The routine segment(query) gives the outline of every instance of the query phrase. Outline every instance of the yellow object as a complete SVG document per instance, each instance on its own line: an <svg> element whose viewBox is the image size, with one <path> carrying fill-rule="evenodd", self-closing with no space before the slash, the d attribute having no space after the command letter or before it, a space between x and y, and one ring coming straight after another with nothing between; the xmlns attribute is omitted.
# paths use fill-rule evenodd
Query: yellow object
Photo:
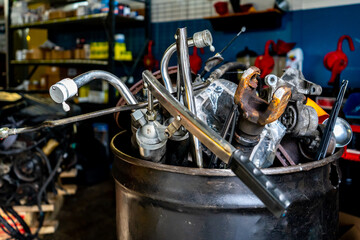
<svg viewBox="0 0 360 240"><path fill-rule="evenodd" d="M318 117L324 116L329 114L325 111L316 103L311 99L309 98L307 98L307 102L306 105L309 106L313 107L316 110Z"/></svg>
<svg viewBox="0 0 360 240"><path fill-rule="evenodd" d="M54 139L50 139L42 149L45 155L48 156L52 153L55 148L59 145L59 142Z"/></svg>

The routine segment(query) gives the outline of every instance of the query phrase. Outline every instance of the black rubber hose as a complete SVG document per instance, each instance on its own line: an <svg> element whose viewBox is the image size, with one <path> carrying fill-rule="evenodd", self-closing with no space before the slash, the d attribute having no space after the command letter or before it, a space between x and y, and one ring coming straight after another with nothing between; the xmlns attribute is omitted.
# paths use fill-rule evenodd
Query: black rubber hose
<svg viewBox="0 0 360 240"><path fill-rule="evenodd" d="M222 66L212 72L209 77L208 80L212 82L213 81L217 80L222 77L225 73L231 70L237 69L246 70L247 68L248 67L244 64L240 62L229 62L222 65Z"/></svg>

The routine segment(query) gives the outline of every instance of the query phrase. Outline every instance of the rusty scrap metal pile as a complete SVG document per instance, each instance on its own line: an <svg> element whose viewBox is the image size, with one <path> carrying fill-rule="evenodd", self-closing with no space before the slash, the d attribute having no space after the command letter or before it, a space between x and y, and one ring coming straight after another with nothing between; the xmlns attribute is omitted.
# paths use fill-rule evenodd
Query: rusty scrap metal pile
<svg viewBox="0 0 360 240"><path fill-rule="evenodd" d="M320 86L305 79L301 71L290 68L286 69L282 76L268 75L263 79L260 78L261 71L254 66L248 67L241 63L235 62L226 63L210 73L209 77L204 78L205 74L224 60L219 52L207 61L203 73L197 76L191 74L189 59L189 47L195 46L199 48L209 47L214 52L211 33L206 30L198 32L188 39L186 28L179 28L176 33L175 42L165 51L161 64L161 76L156 77L149 71L143 71L144 98L148 101L140 103L124 83L112 74L102 71L92 71L70 79L64 79L50 88L50 94L54 101L63 105L67 109L66 101L77 94L80 87L95 79L106 80L118 90L128 105L100 111L94 114L87 114L63 120L59 123L50 121L34 128L49 127L102 115L131 109L132 154L146 160L163 164L191 167L210 168L230 168L264 203L275 216L283 216L290 204L285 195L258 169L267 167L297 165L309 161L314 161L332 154L338 148L348 144L337 142L333 130L338 111L333 111L327 125L319 124L317 111L311 106L309 96L320 95L322 90ZM243 73L238 84L221 78L224 73L235 69L241 69ZM168 63L171 57L177 51L178 69L175 78L170 76ZM2 137L19 133L30 129L2 129ZM341 105L346 82L344 83L337 100L338 105Z"/></svg>

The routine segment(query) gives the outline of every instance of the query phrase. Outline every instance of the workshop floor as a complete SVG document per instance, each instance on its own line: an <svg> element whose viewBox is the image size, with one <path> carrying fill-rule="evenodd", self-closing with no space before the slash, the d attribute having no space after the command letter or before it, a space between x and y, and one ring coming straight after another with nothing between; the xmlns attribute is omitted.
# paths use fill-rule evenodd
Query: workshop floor
<svg viewBox="0 0 360 240"><path fill-rule="evenodd" d="M77 193L71 196L65 196L64 203L58 216L59 224L58 228L55 234L47 235L41 238L44 240L62 240L66 239L83 240L112 240L116 239L115 200L114 180L110 177L106 180L91 186L79 185Z"/></svg>

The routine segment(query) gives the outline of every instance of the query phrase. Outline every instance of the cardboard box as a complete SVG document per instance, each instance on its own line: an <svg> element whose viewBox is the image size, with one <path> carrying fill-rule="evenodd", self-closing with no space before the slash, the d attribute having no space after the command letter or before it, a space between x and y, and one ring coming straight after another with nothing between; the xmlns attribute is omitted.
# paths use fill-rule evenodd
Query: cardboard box
<svg viewBox="0 0 360 240"><path fill-rule="evenodd" d="M74 59L85 59L85 51L82 47L82 49L75 49L74 52Z"/></svg>
<svg viewBox="0 0 360 240"><path fill-rule="evenodd" d="M63 51L63 59L72 59L72 51L70 50L67 50Z"/></svg>
<svg viewBox="0 0 360 240"><path fill-rule="evenodd" d="M64 11L60 10L53 10L55 11L51 11L49 14L49 20L54 19L64 18L66 17L66 13Z"/></svg>
<svg viewBox="0 0 360 240"><path fill-rule="evenodd" d="M47 68L46 66L45 74L48 75L59 75L60 77L60 67L54 66L48 66Z"/></svg>
<svg viewBox="0 0 360 240"><path fill-rule="evenodd" d="M63 51L59 50L52 50L51 53L51 59L63 59Z"/></svg>
<svg viewBox="0 0 360 240"><path fill-rule="evenodd" d="M38 48L33 48L35 49L29 49L31 50L27 51L26 55L26 59L29 60L36 60L43 59L43 52L42 50Z"/></svg>
<svg viewBox="0 0 360 240"><path fill-rule="evenodd" d="M44 58L44 59L49 60L51 59L51 50L43 50Z"/></svg>
<svg viewBox="0 0 360 240"><path fill-rule="evenodd" d="M76 16L77 10L72 10L70 11L66 11L65 13L66 17L72 17Z"/></svg>

